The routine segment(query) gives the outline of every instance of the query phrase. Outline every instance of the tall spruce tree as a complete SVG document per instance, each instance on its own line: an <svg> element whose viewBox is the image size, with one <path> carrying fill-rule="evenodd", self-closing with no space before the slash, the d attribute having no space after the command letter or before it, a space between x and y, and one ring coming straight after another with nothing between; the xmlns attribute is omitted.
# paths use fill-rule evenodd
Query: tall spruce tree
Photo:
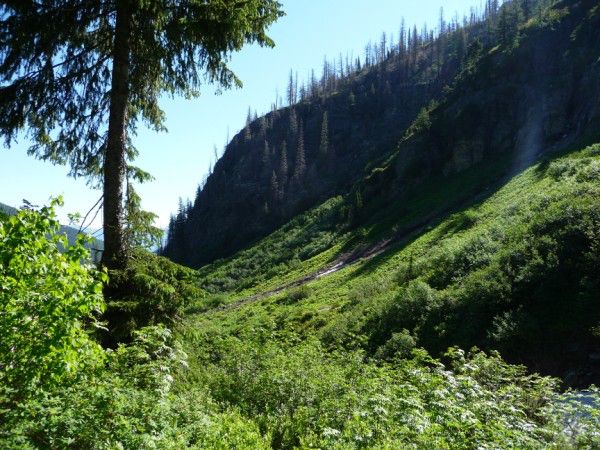
<svg viewBox="0 0 600 450"><path fill-rule="evenodd" d="M281 152L279 168L279 177L280 189L283 191L288 178L288 170L287 145L286 141L284 140L281 145Z"/></svg>
<svg viewBox="0 0 600 450"><path fill-rule="evenodd" d="M327 158L329 148L328 127L328 115L327 111L324 111L322 120L321 129L320 143L319 148L319 156L323 159Z"/></svg>
<svg viewBox="0 0 600 450"><path fill-rule="evenodd" d="M304 146L303 125L302 120L299 121L298 134L296 157L294 163L294 171L293 178L296 183L300 183L302 179L306 169L305 151Z"/></svg>
<svg viewBox="0 0 600 450"><path fill-rule="evenodd" d="M140 120L155 130L164 130L164 114L158 103L161 94L197 96L202 81L215 82L225 88L242 84L227 65L229 55L248 43L272 46L273 42L266 34L266 28L283 14L276 0L246 0L242 2L215 0L161 0L151 1L129 0L56 0L32 1L12 0L0 4L0 132L9 147L20 132L26 131L32 142L28 152L44 160L70 165L70 174L102 181L104 200L103 210L105 250L103 260L110 269L125 266L124 205L124 182L128 165L137 153L130 139Z"/></svg>

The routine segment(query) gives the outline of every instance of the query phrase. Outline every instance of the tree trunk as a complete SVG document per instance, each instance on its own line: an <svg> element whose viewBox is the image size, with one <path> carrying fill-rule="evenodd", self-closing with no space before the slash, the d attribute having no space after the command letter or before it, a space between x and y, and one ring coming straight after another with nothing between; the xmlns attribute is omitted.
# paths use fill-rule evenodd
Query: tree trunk
<svg viewBox="0 0 600 450"><path fill-rule="evenodd" d="M117 2L110 100L110 106L107 143L104 162L104 178L103 182L104 202L103 210L104 232L104 251L102 261L105 266L110 269L124 268L126 264L125 244L123 228L123 192L126 169L126 161L125 157L127 142L127 112L129 92L130 14L127 0L120 0Z"/></svg>

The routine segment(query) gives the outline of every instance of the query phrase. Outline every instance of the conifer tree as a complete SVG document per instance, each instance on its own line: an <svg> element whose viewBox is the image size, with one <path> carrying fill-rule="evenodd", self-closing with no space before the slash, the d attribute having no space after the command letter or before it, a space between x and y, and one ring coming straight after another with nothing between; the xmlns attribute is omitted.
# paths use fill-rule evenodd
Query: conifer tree
<svg viewBox="0 0 600 450"><path fill-rule="evenodd" d="M271 204L273 204L279 199L280 193L278 180L275 172L273 169L271 176L269 187L269 195L271 200Z"/></svg>
<svg viewBox="0 0 600 450"><path fill-rule="evenodd" d="M386 57L387 47L387 34L384 32L382 32L379 49L379 62L383 62L384 61Z"/></svg>
<svg viewBox="0 0 600 450"><path fill-rule="evenodd" d="M292 139L295 139L297 135L298 131L298 121L295 109L291 107L289 117L289 132L291 136Z"/></svg>
<svg viewBox="0 0 600 450"><path fill-rule="evenodd" d="M311 70L310 81L310 95L313 96L317 95L318 91L318 84L315 73L314 69Z"/></svg>
<svg viewBox="0 0 600 450"><path fill-rule="evenodd" d="M405 20L402 16L401 23L399 33L398 52L401 58L404 58L406 50L406 33Z"/></svg>
<svg viewBox="0 0 600 450"><path fill-rule="evenodd" d="M270 166L270 150L268 141L265 140L261 158L262 170L268 173Z"/></svg>
<svg viewBox="0 0 600 450"><path fill-rule="evenodd" d="M324 159L327 157L329 148L328 129L328 115L327 111L324 111L322 120L321 129L320 143L319 148L319 154L322 159Z"/></svg>
<svg viewBox="0 0 600 450"><path fill-rule="evenodd" d="M513 1L502 5L499 12L496 32L497 30L498 39L501 44L507 47L512 47L512 45L518 36L519 25L523 19L523 12L518 1Z"/></svg>
<svg viewBox="0 0 600 450"><path fill-rule="evenodd" d="M290 69L289 76L287 91L287 99L288 105L293 105L295 102L295 86L294 77L292 69Z"/></svg>
<svg viewBox="0 0 600 450"><path fill-rule="evenodd" d="M279 177L280 187L282 191L288 178L288 167L287 148L287 144L285 140L281 143L281 152L279 170Z"/></svg>
<svg viewBox="0 0 600 450"><path fill-rule="evenodd" d="M196 96L205 78L225 88L242 83L226 65L229 54L252 42L270 46L274 44L264 32L282 13L276 0L248 0L234 4L215 0L147 1L119 0L47 0L3 2L0 7L0 132L7 146L13 144L18 134L25 130L33 142L28 153L54 163L69 164L72 176L86 176L103 183L104 252L102 261L110 268L124 267L126 261L124 226L124 183L129 164L137 153L129 138L141 120L157 131L164 129L164 115L157 102L162 93Z"/></svg>
<svg viewBox="0 0 600 450"><path fill-rule="evenodd" d="M294 172L293 177L296 182L300 182L302 179L306 169L305 153L304 146L303 125L301 119L300 121L298 132L297 148L296 153L296 157L294 163Z"/></svg>

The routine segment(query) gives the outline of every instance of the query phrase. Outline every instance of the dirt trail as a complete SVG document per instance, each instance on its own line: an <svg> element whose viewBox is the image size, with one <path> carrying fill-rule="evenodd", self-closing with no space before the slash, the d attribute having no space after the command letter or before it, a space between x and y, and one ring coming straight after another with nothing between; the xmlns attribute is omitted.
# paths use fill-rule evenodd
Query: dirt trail
<svg viewBox="0 0 600 450"><path fill-rule="evenodd" d="M282 285L274 289L249 296L228 304L220 306L212 311L223 311L237 308L245 304L254 302L274 295L291 288L298 287L336 272L346 267L359 261L365 261L373 258L384 252L390 245L393 239L386 239L368 247L340 255L336 260L317 271L295 280Z"/></svg>
<svg viewBox="0 0 600 450"><path fill-rule="evenodd" d="M331 274L360 261L367 261L381 254L397 243L408 240L421 233L427 228L439 223L440 219L471 204L479 202L508 182L516 175L523 171L521 166L512 168L470 198L464 198L430 213L421 220L400 230L390 237L366 247L359 247L350 252L342 254L332 262L321 269L296 280L289 282L274 289L243 298L229 304L223 305L211 311L221 311L233 309L274 295L291 288L298 287L315 280ZM550 158L575 140L570 137L536 154L535 161L543 161L543 157Z"/></svg>
<svg viewBox="0 0 600 450"><path fill-rule="evenodd" d="M298 287L320 278L327 276L355 263L367 261L383 253L393 245L400 241L407 239L423 230L430 221L426 221L427 223L422 222L392 236L365 247L359 246L351 252L347 252L340 255L332 262L321 269L317 271L295 280L282 285L274 289L249 296L228 304L220 306L211 311L224 311L238 308L246 304L255 302L262 299L269 297L291 288Z"/></svg>

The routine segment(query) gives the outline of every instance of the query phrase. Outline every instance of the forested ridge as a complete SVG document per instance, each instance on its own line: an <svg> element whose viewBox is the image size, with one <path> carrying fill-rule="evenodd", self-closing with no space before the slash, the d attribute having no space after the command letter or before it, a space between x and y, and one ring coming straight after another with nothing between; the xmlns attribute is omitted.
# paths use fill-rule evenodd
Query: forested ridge
<svg viewBox="0 0 600 450"><path fill-rule="evenodd" d="M400 22L396 41L383 34L379 43L366 45L364 56L351 60L342 58L324 63L320 80L314 74L299 87L296 77L291 74L286 94L289 105L281 108L275 103L271 112L255 119L249 110L246 127L233 138L190 204L180 203L178 211L171 221L164 253L175 261L196 267L232 253L275 229L297 214L335 195L344 194L373 167L393 151L419 113L447 95L459 75L468 72L495 46L512 47L522 38L531 38L535 28L524 25L550 20L546 1L508 2L501 7L498 2L488 1L480 15L473 11L469 17L446 20L442 13L438 25L419 29ZM494 105L484 105L489 124L503 120L504 107L493 111ZM523 55L514 59L514 65L522 65L524 73L531 72L530 59ZM568 45L568 35L554 33L557 44ZM563 53L546 48L550 60ZM436 152L428 150L429 164L435 164ZM484 154L492 144L488 138L479 153ZM489 81L480 72L473 84ZM480 61L493 65L498 57L487 57ZM466 115L464 127L478 127L477 123L469 124ZM521 89L528 90L533 87L525 84ZM567 60L559 64L573 64ZM490 88L486 95L494 95ZM478 113L471 111L475 120Z"/></svg>

